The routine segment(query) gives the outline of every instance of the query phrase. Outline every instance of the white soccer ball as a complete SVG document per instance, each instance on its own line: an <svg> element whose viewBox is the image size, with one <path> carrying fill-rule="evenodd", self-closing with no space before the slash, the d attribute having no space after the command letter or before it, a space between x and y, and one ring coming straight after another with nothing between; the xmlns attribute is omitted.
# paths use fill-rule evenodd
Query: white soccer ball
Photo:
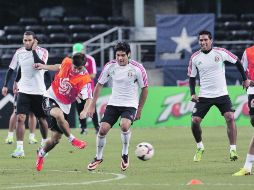
<svg viewBox="0 0 254 190"><path fill-rule="evenodd" d="M136 147L135 154L140 160L146 161L152 158L154 154L154 150L153 146L149 143L145 142L141 142L143 143L139 143Z"/></svg>

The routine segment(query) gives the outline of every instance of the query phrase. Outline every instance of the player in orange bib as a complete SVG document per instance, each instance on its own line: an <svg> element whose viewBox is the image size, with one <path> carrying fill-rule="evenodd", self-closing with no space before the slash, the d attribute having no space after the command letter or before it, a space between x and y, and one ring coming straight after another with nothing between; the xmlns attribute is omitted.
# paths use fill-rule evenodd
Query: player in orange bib
<svg viewBox="0 0 254 190"><path fill-rule="evenodd" d="M58 71L51 85L47 91L44 95L45 98L43 103L43 107L44 111L51 119L50 127L52 131L52 135L50 139L48 139L44 146L38 151L36 167L37 171L41 171L43 167L44 159L45 155L58 144L60 139L63 134L68 138L72 145L80 149L85 148L87 143L78 139L72 135L70 129L69 124L66 119L66 117L70 112L71 104L78 99L86 99L86 103L83 110L80 114L80 118L86 118L88 107L91 103L92 99L92 95L91 80L88 73L85 68L86 58L85 54L79 53L74 54L72 58L68 58L68 57L63 60L61 65L59 64L52 65L34 64L34 69L42 69L54 71Z"/></svg>

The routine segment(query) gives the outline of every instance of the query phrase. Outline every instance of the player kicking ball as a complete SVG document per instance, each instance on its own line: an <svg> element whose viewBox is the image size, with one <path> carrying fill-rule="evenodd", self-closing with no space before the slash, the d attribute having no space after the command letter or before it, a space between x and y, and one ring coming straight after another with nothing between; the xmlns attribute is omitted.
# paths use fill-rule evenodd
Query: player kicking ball
<svg viewBox="0 0 254 190"><path fill-rule="evenodd" d="M53 82L52 82L50 87L44 95L43 109L46 114L50 117L51 121L49 128L52 130L52 134L51 138L47 140L44 146L40 148L37 154L37 158L36 167L37 171L41 171L43 167L44 159L46 154L56 146L59 142L63 133L67 137L73 146L82 149L86 147L87 143L78 139L72 135L70 129L69 124L66 119L66 117L70 112L71 104L76 101L77 98L86 99L86 103L83 110L80 114L80 119L86 118L88 107L91 104L92 98L91 80L88 73L85 68L86 58L85 54L79 53L74 54L72 58L68 58L68 57L63 60L61 65L59 64L52 65L34 64L34 69L41 69L53 71L58 71Z"/></svg>

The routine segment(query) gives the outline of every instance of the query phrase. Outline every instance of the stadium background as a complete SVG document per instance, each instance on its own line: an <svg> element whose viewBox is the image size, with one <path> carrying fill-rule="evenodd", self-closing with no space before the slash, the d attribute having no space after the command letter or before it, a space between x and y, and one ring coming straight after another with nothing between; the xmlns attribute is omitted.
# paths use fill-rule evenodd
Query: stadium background
<svg viewBox="0 0 254 190"><path fill-rule="evenodd" d="M188 87L179 87L187 85L187 63L177 64L183 57L187 60L189 55L184 51L180 52L180 57L171 64L160 65L157 61L161 48L158 44L158 38L156 18L160 15L212 14L214 18L214 27L215 45L226 48L241 57L245 48L253 44L254 13L251 0L242 1L216 0L191 1L185 0L127 0L123 1L117 0L78 0L74 1L66 0L46 0L28 1L10 0L0 2L0 86L2 87L5 72L15 51L20 45L22 41L22 35L25 30L33 30L37 34L42 46L49 50L49 64L59 63L63 57L71 54L71 45L76 42L84 42L87 48L87 52L96 58L99 73L104 63L113 57L112 47L116 40L127 40L131 45L133 58L143 63L147 70L149 78L151 89L143 116L152 115L152 120L145 119L135 124L138 126L187 126L190 114L191 106L188 102ZM246 97L245 92L241 90L239 76L234 66L226 63L226 75L228 84L237 86L230 88L230 94L235 106L239 110L237 124L241 126L248 125L248 118L246 108ZM12 109L12 94L4 98L0 96L0 128L7 128L9 119ZM217 111L213 110L208 117L219 121L216 126L225 124ZM106 89L100 100L99 108L103 107L110 89ZM72 126L76 126L75 121L75 113L72 111ZM211 125L214 121L208 119L206 125ZM161 114L168 113L161 119ZM188 31L193 35L196 31ZM172 99L176 100L171 104L169 103ZM151 107L156 108L150 113Z"/></svg>

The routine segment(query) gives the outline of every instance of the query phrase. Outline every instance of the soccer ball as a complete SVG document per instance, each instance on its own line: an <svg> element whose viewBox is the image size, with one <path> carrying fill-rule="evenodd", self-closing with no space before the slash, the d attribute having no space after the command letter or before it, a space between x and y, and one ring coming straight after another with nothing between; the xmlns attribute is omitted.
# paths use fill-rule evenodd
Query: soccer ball
<svg viewBox="0 0 254 190"><path fill-rule="evenodd" d="M135 154L137 157L138 158L143 161L146 161L152 158L154 154L154 150L153 146L150 143L144 142L140 143L136 146Z"/></svg>

